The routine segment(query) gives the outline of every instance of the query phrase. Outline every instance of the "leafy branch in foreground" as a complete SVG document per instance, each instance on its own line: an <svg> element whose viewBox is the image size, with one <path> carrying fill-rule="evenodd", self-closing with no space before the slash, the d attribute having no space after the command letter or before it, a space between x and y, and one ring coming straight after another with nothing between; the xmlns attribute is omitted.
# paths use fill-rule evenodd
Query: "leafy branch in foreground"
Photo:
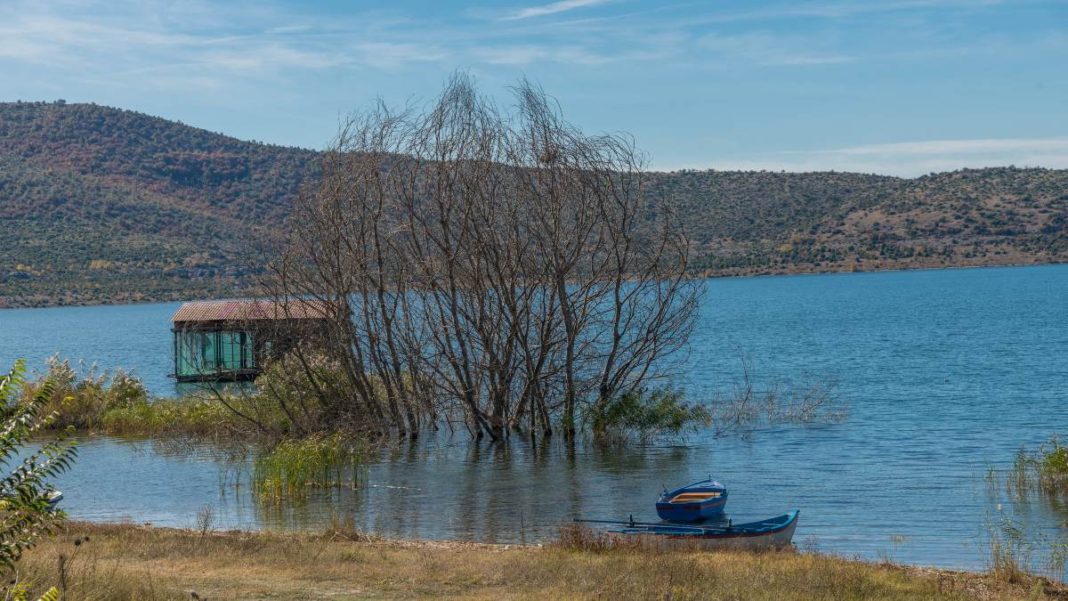
<svg viewBox="0 0 1068 601"><path fill-rule="evenodd" d="M6 466L17 461L16 466L0 480L0 569L11 570L26 549L31 548L42 535L50 534L65 515L51 506L55 490L48 481L70 468L77 454L74 444L62 436L48 442L35 452L25 456L24 448L34 436L54 422L58 416L58 411L45 411L53 391L53 383L45 382L30 399L20 402L19 389L24 385L25 363L21 360L16 362L10 372L0 378L0 464Z"/></svg>

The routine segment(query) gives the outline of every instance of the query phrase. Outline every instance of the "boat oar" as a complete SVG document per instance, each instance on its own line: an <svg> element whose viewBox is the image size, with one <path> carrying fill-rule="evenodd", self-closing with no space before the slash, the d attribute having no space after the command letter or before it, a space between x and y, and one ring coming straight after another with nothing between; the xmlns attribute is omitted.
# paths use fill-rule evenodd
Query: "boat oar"
<svg viewBox="0 0 1068 601"><path fill-rule="evenodd" d="M676 530L696 530L705 532L712 531L729 531L732 526L713 526L683 525L660 523L615 520L582 519L576 518L573 521L577 523L595 523L626 526L631 527L645 527Z"/></svg>
<svg viewBox="0 0 1068 601"><path fill-rule="evenodd" d="M636 526L645 525L653 525L653 523L641 522L635 522L632 517L628 520L611 520L589 519L584 519L576 518L572 521L579 523L598 523L620 525L632 525Z"/></svg>

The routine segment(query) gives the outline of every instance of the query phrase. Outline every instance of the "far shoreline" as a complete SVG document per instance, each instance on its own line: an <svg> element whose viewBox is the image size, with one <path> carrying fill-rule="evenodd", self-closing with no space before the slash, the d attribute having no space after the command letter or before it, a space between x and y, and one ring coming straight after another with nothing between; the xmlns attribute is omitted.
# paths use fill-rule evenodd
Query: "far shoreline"
<svg viewBox="0 0 1068 601"><path fill-rule="evenodd" d="M1057 266L1068 264L1068 260L1052 260L1046 261L1020 262L1016 261L1002 262L988 262L973 264L943 265L891 266L870 269L855 268L827 269L816 268L810 269L803 268L779 270L727 271L695 270L695 275L702 280L748 279L795 276L841 275L917 272L1020 268ZM0 304L0 313L5 311L88 307L118 307L152 305L196 301L208 301L241 298L240 290L235 290L233 294L205 297L187 297L175 299L166 298L142 300L127 302L112 302L56 303L37 305Z"/></svg>

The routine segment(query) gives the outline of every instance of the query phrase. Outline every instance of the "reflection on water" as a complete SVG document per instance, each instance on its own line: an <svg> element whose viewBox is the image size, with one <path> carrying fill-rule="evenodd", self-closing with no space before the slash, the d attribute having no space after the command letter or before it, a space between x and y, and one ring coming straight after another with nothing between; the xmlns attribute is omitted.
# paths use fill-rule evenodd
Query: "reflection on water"
<svg viewBox="0 0 1068 601"><path fill-rule="evenodd" d="M104 520L143 519L159 525L188 526L201 506L212 506L222 528L320 528L334 520L350 520L363 529L396 536L473 539L505 542L550 537L563 521L592 512L600 515L653 514L652 501L668 482L654 475L689 473L697 447L649 447L637 450L601 449L591 445L568 446L561 440L537 442L514 440L509 444L474 444L465 437L442 435L437 439L401 445L363 469L360 488L318 490L303 502L257 503L249 484L251 460L208 445L174 445L109 438L83 439L78 468L63 478L67 510L76 518Z"/></svg>
<svg viewBox="0 0 1068 601"><path fill-rule="evenodd" d="M458 539L497 542L534 542L552 537L560 525L576 517L656 519L653 502L662 489L713 474L731 487L729 514L737 521L766 517L797 507L803 511L796 542L823 550L876 559L890 554L897 561L975 568L984 566L989 523L1000 518L991 508L1002 502L1006 516L1026 513L1026 523L1054 534L1065 515L1039 503L1014 505L984 482L983 471L922 462L878 464L876 451L858 456L832 451L851 438L848 425L772 428L747 440L739 437L691 441L687 446L652 446L634 449L602 449L583 443L572 449L561 440L538 444L517 440L505 445L477 444L445 436L396 449L366 468L359 489L321 489L300 503L258 503L249 486L250 461L209 447L169 448L152 443L100 438L84 441L78 468L62 478L66 508L75 519L148 521L158 525L190 527L201 507L211 506L219 528L318 529L335 522L352 523L364 530L394 537Z"/></svg>
<svg viewBox="0 0 1068 601"><path fill-rule="evenodd" d="M73 517L190 526L203 505L212 506L221 527L320 528L334 519L351 519L362 528L393 536L529 541L551 536L559 524L577 516L655 518L653 503L662 487L683 484L712 474L731 488L728 510L737 519L762 518L797 507L802 513L795 540L837 553L953 567L983 567L991 515L1023 516L1034 531L1061 535L1064 510L1045 503L1022 505L991 491L984 478L988 468L1007 469L1021 444L1032 448L1068 428L1068 266L710 280L688 366L680 378L691 399L703 399L729 388L739 369L739 352L753 361L759 382L792 382L833 379L850 412L842 423L768 426L748 436L693 435L684 443L605 451L581 444L570 450L560 439L541 446L517 439L506 445L473 444L465 436L442 436L399 449L369 466L361 489L322 491L299 506L263 508L249 495L247 460L228 458L204 447L176 454L149 444L105 439L87 440L74 470L63 477L67 508ZM22 355L37 363L57 350L67 356L134 368L156 392L171 392L168 319L175 305L0 311L0 364Z"/></svg>

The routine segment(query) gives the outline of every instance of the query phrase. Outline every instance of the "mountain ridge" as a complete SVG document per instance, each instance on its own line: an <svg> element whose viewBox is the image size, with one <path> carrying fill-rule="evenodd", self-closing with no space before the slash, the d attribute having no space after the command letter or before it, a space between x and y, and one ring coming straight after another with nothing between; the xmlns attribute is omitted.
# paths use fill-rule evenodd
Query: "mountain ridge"
<svg viewBox="0 0 1068 601"><path fill-rule="evenodd" d="M0 104L0 306L37 306L207 298L248 293L266 263L261 248L279 232L294 198L317 180L319 151L247 141L146 114L92 104L16 102ZM1066 262L1068 251L1068 170L997 167L953 171L912 178L842 172L698 171L649 172L647 192L657 205L672 202L694 243L695 270L708 276Z"/></svg>

